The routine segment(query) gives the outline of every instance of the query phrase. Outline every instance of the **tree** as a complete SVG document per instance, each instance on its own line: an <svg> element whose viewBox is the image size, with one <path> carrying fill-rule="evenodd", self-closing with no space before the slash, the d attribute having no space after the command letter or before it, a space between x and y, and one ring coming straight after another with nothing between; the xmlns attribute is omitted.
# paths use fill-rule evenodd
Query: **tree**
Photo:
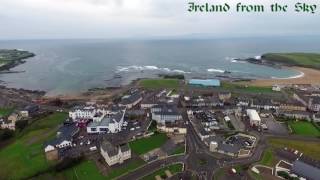
<svg viewBox="0 0 320 180"><path fill-rule="evenodd" d="M20 121L16 121L15 125L18 130L21 131L28 125L28 120L18 120Z"/></svg>
<svg viewBox="0 0 320 180"><path fill-rule="evenodd" d="M14 131L9 129L2 129L4 130L0 130L0 140L4 140L2 141L12 138L14 135Z"/></svg>

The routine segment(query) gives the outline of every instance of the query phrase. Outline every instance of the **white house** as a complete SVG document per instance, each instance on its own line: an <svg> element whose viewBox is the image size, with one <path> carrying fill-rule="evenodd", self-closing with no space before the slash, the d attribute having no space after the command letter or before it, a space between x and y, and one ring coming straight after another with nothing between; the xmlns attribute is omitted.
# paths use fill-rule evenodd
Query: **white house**
<svg viewBox="0 0 320 180"><path fill-rule="evenodd" d="M73 110L69 112L69 116L72 120L76 121L78 119L93 119L98 116L96 115L98 114L104 115L108 112L104 109L97 108L93 106L87 106L85 107L79 108L77 107Z"/></svg>
<svg viewBox="0 0 320 180"><path fill-rule="evenodd" d="M93 120L93 122L89 123L87 127L87 133L107 133L105 132L113 133L120 132L124 121L125 110L124 112L119 112L116 114L109 117L105 116L103 118L99 119Z"/></svg>
<svg viewBox="0 0 320 180"><path fill-rule="evenodd" d="M131 158L131 150L127 144L116 146L115 146L108 141L107 140L103 140L102 144L101 142L100 151L101 155L103 156L107 164L110 166L117 164L121 164L126 160Z"/></svg>
<svg viewBox="0 0 320 180"><path fill-rule="evenodd" d="M247 109L247 114L249 117L251 127L252 126L260 126L261 122L261 119L259 115L256 110L252 109Z"/></svg>
<svg viewBox="0 0 320 180"><path fill-rule="evenodd" d="M61 149L67 148L72 146L73 139L74 135L78 133L79 129L75 124L68 124L70 125L65 125L60 128L59 129L57 133L56 138L44 144L44 150L48 159L57 159L49 156L53 156L49 154L55 151L56 157L57 155L56 153Z"/></svg>

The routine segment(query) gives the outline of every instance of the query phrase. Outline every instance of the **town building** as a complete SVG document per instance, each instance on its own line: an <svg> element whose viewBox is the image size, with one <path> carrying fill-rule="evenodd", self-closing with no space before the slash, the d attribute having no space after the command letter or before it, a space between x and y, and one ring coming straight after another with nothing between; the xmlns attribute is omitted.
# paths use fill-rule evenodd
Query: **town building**
<svg viewBox="0 0 320 180"><path fill-rule="evenodd" d="M107 116L105 115L101 118L99 118L95 119L87 125L87 133L115 133L120 132L123 125L124 120L124 116L126 111L127 110L119 112L116 114L111 116Z"/></svg>
<svg viewBox="0 0 320 180"><path fill-rule="evenodd" d="M177 121L182 119L182 117L176 106L167 104L160 104L156 105L151 108L152 118L154 120L158 122L156 123L163 124L164 124L168 122L173 123Z"/></svg>
<svg viewBox="0 0 320 180"><path fill-rule="evenodd" d="M69 111L69 117L74 121L76 121L80 119L94 119L96 117L97 119L97 114L100 114L105 115L107 113L105 109L101 109L94 106L87 106L83 107L75 107L73 110Z"/></svg>
<svg viewBox="0 0 320 180"><path fill-rule="evenodd" d="M157 129L163 132L171 134L185 134L187 133L187 129L183 122L181 121L179 122L171 123L159 124L157 125Z"/></svg>
<svg viewBox="0 0 320 180"><path fill-rule="evenodd" d="M302 103L299 101L290 99L285 101L280 102L279 110L282 111L306 111L307 109L307 107Z"/></svg>
<svg viewBox="0 0 320 180"><path fill-rule="evenodd" d="M249 118L250 121L250 125L253 126L260 126L261 124L261 119L257 111L253 109L247 109L247 114Z"/></svg>
<svg viewBox="0 0 320 180"><path fill-rule="evenodd" d="M129 95L123 96L120 102L119 101L119 106L125 107L129 109L130 109L135 106L142 101L142 97L139 92L134 92L134 93Z"/></svg>
<svg viewBox="0 0 320 180"><path fill-rule="evenodd" d="M2 119L2 121L0 121L1 123L1 129L6 129L15 130L16 127L15 126L16 122L21 119L21 115L20 117L19 114L14 112L15 113L13 113L6 118L8 119Z"/></svg>
<svg viewBox="0 0 320 180"><path fill-rule="evenodd" d="M107 140L103 140L100 147L100 152L101 154L104 158L106 162L109 166L112 166L116 164L121 164L126 160L130 159L131 157L131 150L128 145L129 144L124 144L115 146L108 141Z"/></svg>
<svg viewBox="0 0 320 180"><path fill-rule="evenodd" d="M316 167L299 160L295 160L297 161L294 161L292 167L291 172L299 176L307 179L314 180L318 179L320 175L320 169Z"/></svg>
<svg viewBox="0 0 320 180"><path fill-rule="evenodd" d="M279 111L278 114L278 116L283 117L295 119L300 120L306 120L310 121L312 116L311 117L311 113L306 111Z"/></svg>
<svg viewBox="0 0 320 180"><path fill-rule="evenodd" d="M256 97L251 100L251 103L250 107L257 109L271 110L275 110L279 109L279 107L280 103L276 102L269 98Z"/></svg>
<svg viewBox="0 0 320 180"><path fill-rule="evenodd" d="M49 160L54 160L58 159L59 151L67 148L72 147L73 139L74 136L79 132L79 128L77 127L75 123L71 123L73 124L66 124L61 127L57 132L56 137L52 140L44 144L44 152L45 150L46 158Z"/></svg>
<svg viewBox="0 0 320 180"><path fill-rule="evenodd" d="M20 111L20 116L21 114L22 118L27 118L32 115L36 113L38 110L39 112L39 106L37 105L29 105L24 108L24 109Z"/></svg>

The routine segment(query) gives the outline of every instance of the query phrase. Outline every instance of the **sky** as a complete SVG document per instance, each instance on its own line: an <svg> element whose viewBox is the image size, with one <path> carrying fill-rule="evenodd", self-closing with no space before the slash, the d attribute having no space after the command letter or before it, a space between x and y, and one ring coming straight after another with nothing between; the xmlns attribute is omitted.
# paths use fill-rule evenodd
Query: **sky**
<svg viewBox="0 0 320 180"><path fill-rule="evenodd" d="M170 0L0 0L0 39L49 39L72 38L127 38L196 37L200 36L221 37L277 36L292 35L320 35L320 29L319 19L320 15L320 4L315 0L305 1L311 4L319 4L316 14L294 12L294 8L295 2L290 0L278 1L289 5L289 12L285 13L270 13L268 9L270 4L275 0L242 0L237 1L233 0ZM224 13L191 13L187 11L189 1L201 4L205 3L216 4L228 3L232 6L230 12ZM264 4L267 12L263 13L236 13L234 7L239 2L246 4Z"/></svg>

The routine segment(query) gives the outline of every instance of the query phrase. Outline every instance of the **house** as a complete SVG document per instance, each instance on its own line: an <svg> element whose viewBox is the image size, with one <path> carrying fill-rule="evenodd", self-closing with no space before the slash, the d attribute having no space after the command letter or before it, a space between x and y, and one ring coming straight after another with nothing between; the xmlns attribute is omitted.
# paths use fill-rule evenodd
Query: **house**
<svg viewBox="0 0 320 180"><path fill-rule="evenodd" d="M186 127L182 121L178 122L172 123L159 124L157 125L157 129L163 132L173 134L185 134L187 133L187 129Z"/></svg>
<svg viewBox="0 0 320 180"><path fill-rule="evenodd" d="M317 114L313 114L312 118L314 122L320 122L320 115L318 112Z"/></svg>
<svg viewBox="0 0 320 180"><path fill-rule="evenodd" d="M72 147L73 139L74 136L79 132L79 128L77 127L75 123L71 123L73 124L67 124L59 128L58 132L57 130L56 138L44 144L44 149L46 156L48 160L53 160L58 159L58 152L66 148Z"/></svg>
<svg viewBox="0 0 320 180"><path fill-rule="evenodd" d="M131 158L131 150L128 144L124 144L116 146L115 146L108 141L107 140L103 140L100 147L100 152L101 154L104 158L107 164L110 166L117 164L121 164L126 160Z"/></svg>
<svg viewBox="0 0 320 180"><path fill-rule="evenodd" d="M159 104L157 105L156 105L151 108L152 118L154 120L158 122L156 123L164 124L168 122L174 123L174 122L182 119L182 117L176 106L167 104Z"/></svg>
<svg viewBox="0 0 320 180"><path fill-rule="evenodd" d="M20 115L24 118L30 117L29 116L34 114L35 113L39 110L39 106L37 105L30 105L26 106L23 110L20 111Z"/></svg>
<svg viewBox="0 0 320 180"><path fill-rule="evenodd" d="M250 125L253 126L260 126L261 124L261 119L259 115L256 110L252 109L247 109L247 114L249 118L250 122Z"/></svg>
<svg viewBox="0 0 320 180"><path fill-rule="evenodd" d="M134 92L133 94L127 95L123 97L122 98L120 102L119 101L119 106L125 107L129 109L130 109L135 106L142 101L142 97L139 92Z"/></svg>
<svg viewBox="0 0 320 180"><path fill-rule="evenodd" d="M251 101L249 98L243 97L238 97L235 99L236 105L236 106L240 106L243 107L241 106L248 107Z"/></svg>
<svg viewBox="0 0 320 180"><path fill-rule="evenodd" d="M292 167L291 172L299 176L307 179L314 180L319 179L320 173L320 169L316 167L299 160L295 160L297 161L294 161Z"/></svg>
<svg viewBox="0 0 320 180"><path fill-rule="evenodd" d="M80 119L94 119L97 114L102 114L102 115L106 114L106 110L105 109L101 109L94 106L86 106L82 107L76 107L72 109L74 110L69 111L69 116L72 120L76 121Z"/></svg>
<svg viewBox="0 0 320 180"><path fill-rule="evenodd" d="M310 112L302 111L279 111L278 114L280 116L290 118L301 120L306 120L310 121L311 119L311 114Z"/></svg>
<svg viewBox="0 0 320 180"><path fill-rule="evenodd" d="M124 112L119 112L116 114L109 117L105 115L104 114L103 118L98 118L89 123L87 127L87 133L115 133L120 132L124 121L125 110Z"/></svg>
<svg viewBox="0 0 320 180"><path fill-rule="evenodd" d="M20 118L19 114L15 113L12 113L7 119L3 119L1 122L1 129L6 129L15 130L15 127L16 121L20 120Z"/></svg>
<svg viewBox="0 0 320 180"><path fill-rule="evenodd" d="M271 110L275 110L279 109L279 103L272 100L273 99L268 98L256 97L251 100L251 104L250 107L258 109Z"/></svg>
<svg viewBox="0 0 320 180"><path fill-rule="evenodd" d="M297 100L291 99L288 100L280 102L279 110L282 111L306 111L307 109L307 108L304 104Z"/></svg>
<svg viewBox="0 0 320 180"><path fill-rule="evenodd" d="M272 89L273 91L277 91L280 92L282 88L286 87L284 85L274 84L273 86L272 84Z"/></svg>
<svg viewBox="0 0 320 180"><path fill-rule="evenodd" d="M218 95L219 99L224 102L225 101L229 100L230 99L232 94L230 93L232 92L220 92Z"/></svg>
<svg viewBox="0 0 320 180"><path fill-rule="evenodd" d="M224 105L222 101L217 97L219 96L213 96L205 97L199 96L197 97L193 97L185 103L188 108L193 108L210 107L220 107Z"/></svg>
<svg viewBox="0 0 320 180"><path fill-rule="evenodd" d="M318 93L306 91L295 91L294 95L293 93L293 98L297 100L303 104L304 105L308 107L308 109L314 112L319 112L320 110L320 94Z"/></svg>

